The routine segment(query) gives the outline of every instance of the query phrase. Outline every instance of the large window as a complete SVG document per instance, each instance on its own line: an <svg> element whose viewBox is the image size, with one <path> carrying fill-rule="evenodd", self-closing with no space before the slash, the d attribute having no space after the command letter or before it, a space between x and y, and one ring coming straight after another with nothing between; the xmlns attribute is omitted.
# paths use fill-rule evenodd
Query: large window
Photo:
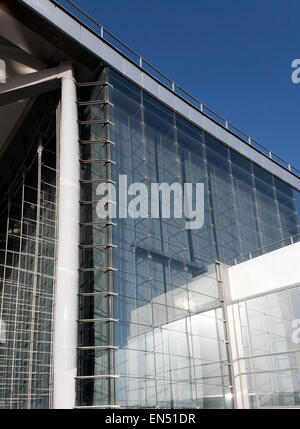
<svg viewBox="0 0 300 429"><path fill-rule="evenodd" d="M35 108L39 110L38 116L32 116L32 111L28 118L31 134L24 134L24 129L20 128L21 140L28 144L25 148L26 156L20 166L15 166L9 184L2 187L0 205L0 377L0 408L22 409L27 408L52 408L52 346L56 248L56 218L57 214L56 197L56 138L55 134L57 97L47 95L47 108L40 109L39 103L45 107L45 101L38 100ZM12 146L14 151L19 142L17 134ZM33 130L31 123L38 124Z"/></svg>
<svg viewBox="0 0 300 429"><path fill-rule="evenodd" d="M235 331L240 333L242 343L238 357L240 370L236 377L243 378L248 392L249 406L253 408L287 407L300 406L300 356L298 326L299 320L300 288L296 287L248 300L235 305L236 323Z"/></svg>
<svg viewBox="0 0 300 429"><path fill-rule="evenodd" d="M232 265L236 256L298 232L294 190L279 181L178 115L115 72L108 69L102 73L98 84L79 88L80 107L82 215L80 320L79 327L79 370L77 386L77 404L86 406L163 407L167 408L184 407L231 407L230 374L226 349L224 318L214 264L215 259ZM128 185L138 182L144 184L150 193L151 183L204 183L204 224L202 228L191 230L185 228L185 218L98 219L96 211L98 198L96 191L97 186L104 181L118 185L119 175L127 175Z"/></svg>

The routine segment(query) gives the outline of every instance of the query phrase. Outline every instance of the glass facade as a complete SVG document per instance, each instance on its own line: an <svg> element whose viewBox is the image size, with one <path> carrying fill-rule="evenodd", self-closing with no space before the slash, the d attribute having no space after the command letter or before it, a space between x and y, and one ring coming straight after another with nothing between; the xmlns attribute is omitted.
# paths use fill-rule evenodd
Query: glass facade
<svg viewBox="0 0 300 429"><path fill-rule="evenodd" d="M291 407L300 405L300 358L299 335L297 330L300 314L300 288L296 287L252 299L236 304L238 317L235 328L240 330L243 346L239 358L240 373L236 376L241 377L245 375L246 379L250 408L279 407Z"/></svg>
<svg viewBox="0 0 300 429"><path fill-rule="evenodd" d="M230 357L228 353L221 293L215 270L215 259L232 266L237 256L299 233L295 190L253 163L244 158L198 128L110 69L104 69L98 83L83 85L78 87L81 155L81 253L80 308L77 392L77 406L159 407L232 408ZM122 218L101 220L97 215L97 187L103 182L115 184L118 192L119 175L127 175L128 184L143 183L151 193L151 183L204 183L204 227L188 231L185 227L186 218Z"/></svg>
<svg viewBox="0 0 300 429"><path fill-rule="evenodd" d="M80 268L76 401L77 407L174 408L232 408L234 384L226 309L216 261L231 265L246 253L298 234L297 192L292 188L201 130L111 69L104 68L96 83L78 84L78 108L80 139ZM57 96L53 92L45 109L39 109L45 99L37 100L33 116L29 115L28 120L39 124L38 131L29 136L30 141L24 163L14 170L14 180L1 190L0 235L0 408L52 408L53 384L53 305L55 301L55 283L57 228ZM282 299L293 302L295 315L299 306L296 292L286 291L276 297L273 308L266 297L239 304L243 342L248 348L239 359L247 364L244 372L249 384L249 396L252 407L298 404L297 351L286 345L292 314L285 312ZM99 185L110 184L116 186L116 194L120 197L119 176L127 176L128 186L138 182L151 194L153 184L204 184L204 225L197 229L186 229L187 215L174 217L175 194L170 193L171 217L165 216L161 199L157 200L159 216L121 217L120 212L125 208L125 202L120 201L116 208L119 216L101 219L97 210L100 198ZM258 320L268 317L267 324L272 326L272 307L278 320L277 338L270 337L266 324L259 333ZM265 360L262 369L257 363L262 356ZM112 198L107 207L115 206ZM277 355L281 366L276 366ZM266 316L265 306L270 314Z"/></svg>
<svg viewBox="0 0 300 429"><path fill-rule="evenodd" d="M89 408L206 409L300 407L300 282L295 282L282 256L284 279L275 286L261 279L262 288L245 287L236 274L240 295L231 287L230 266L292 244L296 253L300 238L299 218L300 204L299 191L258 165L263 165L298 188L299 170L269 151L183 90L86 14L68 1L39 2L27 0L8 7L0 0L1 20L5 26L0 36L8 83L1 92L0 108L9 119L1 131L0 157L0 409ZM126 194L140 198L135 217L130 215L120 182L126 176L127 187L136 184L147 193ZM194 210L195 184L201 184L201 226L189 230L186 223L191 221L185 209ZM153 184L176 187L169 194L170 216L166 215L162 192L153 197ZM183 116L188 115L204 127L216 126L215 135L235 135L225 144ZM256 164L228 146L238 143L253 154L257 151ZM108 218L99 216L99 202L105 196L109 200L102 208L112 211ZM103 195L101 185L114 187L117 195ZM190 183L193 197L187 200L180 192ZM77 89L79 139L77 143L75 84ZM12 37L8 22L13 22L17 37ZM256 285L259 271L248 273ZM78 182L78 147L80 151L80 188ZM60 216L68 207L74 216ZM45 23L45 34L34 33ZM79 311L73 311L78 297ZM20 79L10 82L16 72ZM80 225L78 221L78 202L80 206ZM81 240L77 249L79 228ZM79 83L87 78L95 81ZM177 110L170 108L173 100ZM178 211L178 198L182 204Z"/></svg>
<svg viewBox="0 0 300 429"><path fill-rule="evenodd" d="M48 98L48 103L41 116L32 120L40 125L30 136L30 145L23 164L16 169L10 181L10 185L1 189L0 220L1 235L0 240L0 408L22 409L27 408L50 408L52 399L52 346L55 273L56 225L56 149L55 122L56 100Z"/></svg>

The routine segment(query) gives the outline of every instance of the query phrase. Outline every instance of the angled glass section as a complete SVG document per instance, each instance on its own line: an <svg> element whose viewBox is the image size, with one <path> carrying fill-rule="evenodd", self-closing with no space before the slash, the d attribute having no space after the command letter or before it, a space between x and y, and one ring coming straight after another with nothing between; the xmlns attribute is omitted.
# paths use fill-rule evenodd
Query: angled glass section
<svg viewBox="0 0 300 429"><path fill-rule="evenodd" d="M53 311L55 291L56 241L57 236L56 165L56 139L55 135L57 98L48 95L48 105L39 116L30 119L39 123L38 130L31 129L31 135L21 134L30 143L22 164L15 167L9 185L1 189L0 216L0 408L21 409L52 408L53 365L52 358L53 330ZM17 145L18 134L15 143Z"/></svg>

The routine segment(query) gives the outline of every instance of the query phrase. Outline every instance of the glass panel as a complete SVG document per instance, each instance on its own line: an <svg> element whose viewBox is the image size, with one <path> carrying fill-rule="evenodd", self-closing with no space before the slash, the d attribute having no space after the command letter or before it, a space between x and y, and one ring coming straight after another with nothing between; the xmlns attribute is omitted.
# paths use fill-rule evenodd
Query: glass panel
<svg viewBox="0 0 300 429"><path fill-rule="evenodd" d="M295 327L294 320L295 314L293 310L298 308L297 303L300 287L282 291L255 298L239 304L240 316L240 325L236 324L236 330L241 329L244 347L239 351L240 363L239 367L241 372L248 373L248 390L250 406L256 408L290 406L300 405L299 384L299 374L300 370L299 361L299 343L295 337ZM251 359L242 359L247 355Z"/></svg>
<svg viewBox="0 0 300 429"><path fill-rule="evenodd" d="M47 94L47 99L38 98L26 118L27 130L21 125L15 137L20 143L19 151L23 154L22 165L15 165L10 174L9 183L2 182L0 205L0 363L0 408L23 409L27 408L38 409L46 409L51 407L52 393L52 369L53 305L55 278L56 220L56 126L55 118L57 102L56 97ZM28 124L39 124L39 132L42 137L44 147L39 158L36 150L38 143L33 128L28 128ZM10 194L10 203L6 198Z"/></svg>

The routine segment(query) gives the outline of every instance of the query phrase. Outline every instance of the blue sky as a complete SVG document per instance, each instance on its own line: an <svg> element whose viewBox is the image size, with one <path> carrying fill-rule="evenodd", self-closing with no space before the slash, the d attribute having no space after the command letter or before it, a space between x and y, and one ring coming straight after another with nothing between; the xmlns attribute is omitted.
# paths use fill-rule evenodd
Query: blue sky
<svg viewBox="0 0 300 429"><path fill-rule="evenodd" d="M147 0L73 0L128 45L200 100L246 132L258 141L300 169L300 84L296 85L291 82L291 64L293 59L300 58L300 34L299 30L300 4L299 0Z"/></svg>

